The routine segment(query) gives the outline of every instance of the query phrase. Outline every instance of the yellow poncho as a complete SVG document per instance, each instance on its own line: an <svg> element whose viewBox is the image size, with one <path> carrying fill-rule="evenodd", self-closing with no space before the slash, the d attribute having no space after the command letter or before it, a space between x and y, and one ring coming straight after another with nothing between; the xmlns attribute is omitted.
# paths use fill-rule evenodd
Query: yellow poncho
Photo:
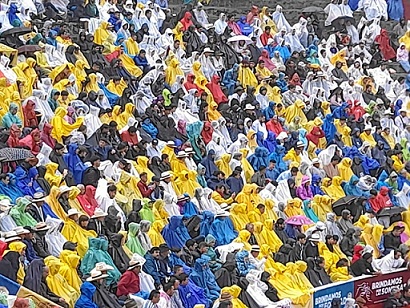
<svg viewBox="0 0 410 308"><path fill-rule="evenodd" d="M274 221L271 219L266 219L264 223L264 227L261 232L260 234L260 238L262 242L262 244L268 244L271 249L274 253L278 252L280 247L284 244L282 242L274 231L273 229L274 227ZM261 243L258 244L261 245Z"/></svg>
<svg viewBox="0 0 410 308"><path fill-rule="evenodd" d="M64 72L66 76L67 76L74 71L75 66L71 63L67 63L56 67L50 72L49 76L54 84L60 80L56 80L56 79L60 74Z"/></svg>
<svg viewBox="0 0 410 308"><path fill-rule="evenodd" d="M246 224L249 223L249 220L246 209L246 204L244 203L234 203L231 208L230 211L230 218L234 226L235 230L239 231L245 228Z"/></svg>
<svg viewBox="0 0 410 308"><path fill-rule="evenodd" d="M338 200L343 197L346 196L344 191L343 190L342 186L341 188L342 178L339 176L337 176L332 179L332 184L328 187L329 197L331 197L334 201Z"/></svg>
<svg viewBox="0 0 410 308"><path fill-rule="evenodd" d="M261 67L259 63L256 67L256 71L255 76L256 74L259 79L262 79L270 77L273 74L265 67Z"/></svg>
<svg viewBox="0 0 410 308"><path fill-rule="evenodd" d="M244 173L246 182L249 183L254 173L253 167L252 167L247 159L248 154L249 150L245 148L241 149L240 148L239 152L242 153L241 165Z"/></svg>
<svg viewBox="0 0 410 308"><path fill-rule="evenodd" d="M348 182L354 174L352 170L351 171L352 161L350 158L343 158L339 164L337 165L339 172L340 176L344 182L345 181Z"/></svg>
<svg viewBox="0 0 410 308"><path fill-rule="evenodd" d="M110 53L114 51L115 47L113 43L113 37L109 31L108 28L109 23L105 21L104 20L96 30L95 29L94 36L94 43L105 46L104 47L104 53Z"/></svg>
<svg viewBox="0 0 410 308"><path fill-rule="evenodd" d="M408 31L399 39L399 43L401 43L405 44L407 50L410 50L410 31Z"/></svg>
<svg viewBox="0 0 410 308"><path fill-rule="evenodd" d="M346 49L344 48L336 53L335 55L330 58L330 61L333 66L335 66L336 62L340 62L343 64L342 69L345 72L347 72L348 68L346 60Z"/></svg>
<svg viewBox="0 0 410 308"><path fill-rule="evenodd" d="M255 187L251 184L245 184L240 193L236 196L236 200L238 203L245 204L246 207L245 212L247 212L247 209L253 210L255 205L256 207L257 205L258 204L254 205L252 198L252 192L254 188ZM248 220L249 220L248 216L247 219Z"/></svg>
<svg viewBox="0 0 410 308"><path fill-rule="evenodd" d="M71 124L70 124L64 120L64 118L67 113L67 112L64 108L60 107L58 107L55 112L55 115L51 121L51 124L53 128L51 134L52 137L58 141L56 142L62 143L64 143L63 142L62 138L65 137L69 136L73 130L78 128L83 124L84 118L82 117L78 117L75 123Z"/></svg>
<svg viewBox="0 0 410 308"><path fill-rule="evenodd" d="M360 138L363 142L366 141L370 144L371 147L375 147L377 143L376 142L374 139L373 135L372 135L370 131L370 134L365 133L367 132L362 132L359 137L360 137Z"/></svg>
<svg viewBox="0 0 410 308"><path fill-rule="evenodd" d="M84 90L88 93L92 92L90 91L98 92L100 89L97 82L97 78L96 74L92 73L88 76L89 78L89 82L85 85Z"/></svg>
<svg viewBox="0 0 410 308"><path fill-rule="evenodd" d="M257 208L255 208L255 209L249 212L248 213L249 220L251 223L255 223L258 222L262 223L267 219L267 215L265 213L261 213L259 209Z"/></svg>
<svg viewBox="0 0 410 308"><path fill-rule="evenodd" d="M110 80L107 86L107 89L111 92L116 94L121 97L123 93L123 92L127 87L127 85L125 81L124 81L122 77L120 81L118 84L115 84L114 80Z"/></svg>
<svg viewBox="0 0 410 308"><path fill-rule="evenodd" d="M13 242L8 245L8 250L5 251L5 255L8 251L12 251L17 252L21 255L22 255L26 248L26 244L25 244L22 242ZM19 263L19 268L17 274L17 282L22 285L24 281L25 275L24 265L20 262Z"/></svg>
<svg viewBox="0 0 410 308"><path fill-rule="evenodd" d="M209 121L216 121L222 117L222 116L217 109L218 107L218 105L215 101L214 103L213 99L211 95L212 101L208 107L208 109L207 116Z"/></svg>
<svg viewBox="0 0 410 308"><path fill-rule="evenodd" d="M303 111L304 106L305 108L305 104L299 99L297 99L294 104L286 108L285 119L287 124L290 124L294 118L298 116L300 119L300 123L302 126L308 122L305 114Z"/></svg>
<svg viewBox="0 0 410 308"><path fill-rule="evenodd" d="M358 227L362 229L364 229L365 225L369 223L370 221L369 217L365 215L360 215L359 219L358 221L354 223L354 226Z"/></svg>
<svg viewBox="0 0 410 308"><path fill-rule="evenodd" d="M179 65L180 65L179 61L175 58L172 58L168 66L165 71L166 82L170 85L173 85L176 81L176 76L180 75L183 76L184 76L184 74L182 70Z"/></svg>
<svg viewBox="0 0 410 308"><path fill-rule="evenodd" d="M184 43L183 36L184 32L183 31L184 27L182 23L180 22L178 22L174 29L172 31L174 35L174 41L179 40L180 44L180 47L184 49L184 46L183 41Z"/></svg>
<svg viewBox="0 0 410 308"><path fill-rule="evenodd" d="M296 152L294 148L293 148L289 150L287 154L283 157L283 161L295 162L300 165L302 161L302 158Z"/></svg>
<svg viewBox="0 0 410 308"><path fill-rule="evenodd" d="M134 118L134 117L133 113L135 108L133 103L128 103L125 105L124 112L121 113L117 119L118 128L119 130L125 127L128 123L129 118Z"/></svg>
<svg viewBox="0 0 410 308"><path fill-rule="evenodd" d="M161 224L161 230L168 224L169 220L169 215L167 211L165 209L165 202L162 200L159 199L155 201L152 206L152 210L154 217L155 221L160 222Z"/></svg>
<svg viewBox="0 0 410 308"><path fill-rule="evenodd" d="M180 174L184 171L188 172L188 169L185 163L185 162L184 158L175 158L170 162L171 164L171 168L174 174L178 175Z"/></svg>
<svg viewBox="0 0 410 308"><path fill-rule="evenodd" d="M325 195L323 196L319 195L315 195L311 203L311 207L321 222L322 221L326 221L326 214L332 212L332 205L331 207L332 200L329 196Z"/></svg>
<svg viewBox="0 0 410 308"><path fill-rule="evenodd" d="M151 226L151 227L148 232L148 235L150 238L152 245L157 247L160 245L165 243L165 241L162 236L161 234L162 228L162 223L159 221L154 221Z"/></svg>
<svg viewBox="0 0 410 308"><path fill-rule="evenodd" d="M245 89L248 86L257 87L258 83L257 79L249 67L244 67L243 64L241 64L239 65L238 76L238 80Z"/></svg>
<svg viewBox="0 0 410 308"><path fill-rule="evenodd" d="M224 172L226 176L230 175L232 172L231 168L230 168L229 164L231 157L231 155L226 153L227 154L222 154L220 159L214 162L220 171Z"/></svg>
<svg viewBox="0 0 410 308"><path fill-rule="evenodd" d="M231 285L233 286L222 288L221 293L229 293L233 298L231 301L233 305L233 308L247 308L247 306L238 298L241 292L242 291L240 287L236 285Z"/></svg>
<svg viewBox="0 0 410 308"><path fill-rule="evenodd" d="M329 275L332 282L346 281L352 278L352 276L350 275L347 267L342 267L336 268L336 266L333 266L330 271L330 275Z"/></svg>
<svg viewBox="0 0 410 308"><path fill-rule="evenodd" d="M269 15L268 8L269 7L264 6L261 10L259 14L259 18L262 22L261 28L264 29L265 29L266 26L270 26L271 27L271 31L270 33L273 37L278 31L277 27L276 25Z"/></svg>
<svg viewBox="0 0 410 308"><path fill-rule="evenodd" d="M140 200L142 199L139 189L137 185L138 183L138 179L129 173L125 171L122 171L120 177L119 181L117 184L117 188L119 193L126 197L128 201L123 209L126 214L127 214L132 211L133 203L133 199Z"/></svg>
<svg viewBox="0 0 410 308"><path fill-rule="evenodd" d="M289 217L300 215L304 215L304 212L302 208L302 202L299 198L296 198L288 200L287 204L284 210L284 213Z"/></svg>
<svg viewBox="0 0 410 308"><path fill-rule="evenodd" d="M62 175L56 175L56 172L58 168L58 164L54 163L55 162L51 162L46 164L46 172L44 177L50 185L53 189L53 187L57 189L58 192L56 193L59 193L58 188L60 185L64 183ZM58 213L54 212L58 215L59 217Z"/></svg>
<svg viewBox="0 0 410 308"><path fill-rule="evenodd" d="M352 139L350 135L351 131L351 128L347 126L344 126L342 130L341 141L342 139L343 144L344 144L349 147L352 147Z"/></svg>
<svg viewBox="0 0 410 308"><path fill-rule="evenodd" d="M123 65L129 73L135 77L136 78L140 77L143 73L143 71L137 66L136 65L133 59L124 53L117 58L121 60Z"/></svg>
<svg viewBox="0 0 410 308"><path fill-rule="evenodd" d="M380 252L378 247L379 241L380 243L381 236L383 233L383 226L379 225L374 226L368 223L364 227L361 235L363 242L367 245L371 246L373 249L373 257L375 258L379 258L380 254Z"/></svg>
<svg viewBox="0 0 410 308"><path fill-rule="evenodd" d="M251 250L251 246L248 241L249 241L251 234L249 231L245 230L240 230L238 236L235 240L234 238L234 242L241 243L244 245L243 249L249 251Z"/></svg>
<svg viewBox="0 0 410 308"><path fill-rule="evenodd" d="M148 167L149 158L145 156L138 156L136 160L136 164L134 164L134 166L139 174L146 172L148 181L152 181L151 180L154 175L154 174Z"/></svg>
<svg viewBox="0 0 410 308"><path fill-rule="evenodd" d="M267 259L266 260L265 265L265 271L269 271L274 268L275 264L275 262L272 257L272 251L269 245L267 244L259 244L260 246L260 252L258 256L259 261L260 260L263 258Z"/></svg>
<svg viewBox="0 0 410 308"><path fill-rule="evenodd" d="M391 149L394 149L395 143L394 137L389 133L388 135L387 133L383 131L381 134L382 137L386 140L389 145Z"/></svg>
<svg viewBox="0 0 410 308"><path fill-rule="evenodd" d="M53 256L50 256L44 259L45 264L49 267L49 274L46 279L47 284L51 291L57 295L65 299L69 307L73 307L78 298L80 294L72 287L69 284L63 276L59 272L61 265L61 261L57 258Z"/></svg>
<svg viewBox="0 0 410 308"><path fill-rule="evenodd" d="M88 238L97 236L95 232L91 230L86 230L82 228L72 219L68 218L65 222L63 227L61 233L67 240L72 242L77 243L77 251L80 257L84 256L88 249Z"/></svg>
<svg viewBox="0 0 410 308"><path fill-rule="evenodd" d="M196 180L196 176L194 177L189 175L193 175L194 171L183 170L178 176L178 177L175 182L175 187L177 188L178 194L183 195L181 194L188 193L191 198L193 198L195 194L196 189L201 187Z"/></svg>
<svg viewBox="0 0 410 308"><path fill-rule="evenodd" d="M139 54L140 50L137 42L131 37L128 38L128 39L124 41L126 50L127 50L127 54L132 56L136 56Z"/></svg>
<svg viewBox="0 0 410 308"><path fill-rule="evenodd" d="M403 171L404 165L403 163L397 155L392 155L391 157L393 161L393 168L396 172L400 172L402 169Z"/></svg>
<svg viewBox="0 0 410 308"><path fill-rule="evenodd" d="M81 279L78 275L77 268L80 262L80 258L76 252L68 250L63 250L60 254L61 266L59 272L65 279L70 286L78 293L80 293L80 287L82 283Z"/></svg>
<svg viewBox="0 0 410 308"><path fill-rule="evenodd" d="M77 60L75 64L74 73L74 74L76 78L76 84L79 90L83 89L82 88L82 82L86 80L87 74L85 71L86 64L85 62L81 60Z"/></svg>
<svg viewBox="0 0 410 308"><path fill-rule="evenodd" d="M278 291L278 298L287 298L291 299L292 303L296 305L300 305L303 307L307 304L310 298L310 294L297 286L295 279L291 273L290 275L290 269L284 265L278 262L276 262L271 273L271 278L269 281ZM297 268L296 265L292 268L292 272L295 273Z"/></svg>

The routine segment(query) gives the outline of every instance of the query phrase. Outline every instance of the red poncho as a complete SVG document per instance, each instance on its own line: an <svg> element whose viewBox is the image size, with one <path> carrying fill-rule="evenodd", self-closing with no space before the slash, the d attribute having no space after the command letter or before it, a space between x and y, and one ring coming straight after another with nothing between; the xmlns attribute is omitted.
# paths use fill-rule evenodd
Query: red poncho
<svg viewBox="0 0 410 308"><path fill-rule="evenodd" d="M10 133L9 137L7 141L7 145L12 148L15 147L19 146L19 138L21 134L21 130L19 128L16 124L12 124L11 128L10 129Z"/></svg>
<svg viewBox="0 0 410 308"><path fill-rule="evenodd" d="M54 148L56 143L56 141L55 139L51 137L51 133L53 126L48 123L46 123L43 128L43 130L41 133L41 141L45 143L52 148Z"/></svg>
<svg viewBox="0 0 410 308"><path fill-rule="evenodd" d="M36 127L38 126L38 122L36 114L34 108L35 108L35 104L33 101L29 100L23 107L24 121L24 126L27 127Z"/></svg>
<svg viewBox="0 0 410 308"><path fill-rule="evenodd" d="M130 294L134 294L139 292L140 290L140 280L139 276L132 271L127 270L121 277L119 282L118 283L116 295L119 296L127 296Z"/></svg>
<svg viewBox="0 0 410 308"><path fill-rule="evenodd" d="M131 134L127 131L123 131L125 132L121 133L121 137L122 141L126 142L130 145L134 145L138 144L138 137L135 133L135 135L129 135Z"/></svg>
<svg viewBox="0 0 410 308"><path fill-rule="evenodd" d="M192 89L195 89L199 91L199 90L198 86L194 83L195 79L195 78L194 74L190 73L187 76L186 80L187 80L184 84L185 89L188 91Z"/></svg>
<svg viewBox="0 0 410 308"><path fill-rule="evenodd" d="M315 126L311 131L311 132L306 135L307 140L313 143L317 146L319 142L319 139L325 137L325 134L323 130L319 127Z"/></svg>
<svg viewBox="0 0 410 308"><path fill-rule="evenodd" d="M187 31L189 27L194 25L192 21L192 14L190 12L186 12L184 16L180 21L183 26L183 31Z"/></svg>
<svg viewBox="0 0 410 308"><path fill-rule="evenodd" d="M266 129L274 133L275 133L276 137L282 132L284 131L282 126L277 119L273 118L268 122L266 124Z"/></svg>
<svg viewBox="0 0 410 308"><path fill-rule="evenodd" d="M262 50L261 55L258 60L260 61L263 60L265 64L265 67L270 71L274 70L276 67L274 63L272 61L269 56L269 53L266 49Z"/></svg>
<svg viewBox="0 0 410 308"><path fill-rule="evenodd" d="M370 198L369 201L370 204L373 210L377 213L381 210L387 207L392 207L393 205L388 195L389 190L387 187L383 186L380 190L379 194L374 198Z"/></svg>
<svg viewBox="0 0 410 308"><path fill-rule="evenodd" d="M365 113L366 115L366 113L365 109L361 106L359 101L357 100L355 100L352 105L352 106L349 111L350 116L351 115L354 115L356 121L357 121L361 118L362 118Z"/></svg>
<svg viewBox="0 0 410 308"><path fill-rule="evenodd" d="M87 215L91 216L93 215L95 210L98 206L98 204L95 198L95 196L96 188L90 185L89 185L85 187L85 192L82 196L81 194L77 196L77 199L85 212L87 213Z"/></svg>
<svg viewBox="0 0 410 308"><path fill-rule="evenodd" d="M208 121L207 120L204 124L203 128L201 132L201 135L203 140L205 144L207 144L212 140L213 128L211 125L212 124Z"/></svg>
<svg viewBox="0 0 410 308"><path fill-rule="evenodd" d="M210 82L205 86L209 89L213 96L214 100L217 104L229 102L227 98L221 89L219 82L220 82L220 77L216 75L215 74L212 78L211 82Z"/></svg>
<svg viewBox="0 0 410 308"><path fill-rule="evenodd" d="M35 129L28 135L19 141L19 145L28 147L34 155L36 155L40 153L42 144L41 143L41 135L39 130L37 129Z"/></svg>
<svg viewBox="0 0 410 308"><path fill-rule="evenodd" d="M396 54L394 50L390 45L390 40L388 34L388 32L384 29L382 29L379 35L376 36L375 41L379 46L384 60L390 60L396 57Z"/></svg>

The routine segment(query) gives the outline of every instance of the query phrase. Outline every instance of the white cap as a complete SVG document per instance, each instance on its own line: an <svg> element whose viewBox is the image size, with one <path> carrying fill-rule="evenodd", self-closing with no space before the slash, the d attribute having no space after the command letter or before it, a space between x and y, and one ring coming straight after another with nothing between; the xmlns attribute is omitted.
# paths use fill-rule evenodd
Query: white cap
<svg viewBox="0 0 410 308"><path fill-rule="evenodd" d="M74 215L78 215L81 213L76 210L78 209L69 209L67 215L68 217Z"/></svg>
<svg viewBox="0 0 410 308"><path fill-rule="evenodd" d="M98 208L96 208L94 212L94 215L90 218L98 218L107 216L108 214L103 211L102 209Z"/></svg>

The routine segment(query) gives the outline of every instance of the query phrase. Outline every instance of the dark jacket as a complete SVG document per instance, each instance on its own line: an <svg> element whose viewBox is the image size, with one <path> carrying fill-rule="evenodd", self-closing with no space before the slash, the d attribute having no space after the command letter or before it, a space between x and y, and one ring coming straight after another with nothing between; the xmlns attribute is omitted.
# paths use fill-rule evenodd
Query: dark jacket
<svg viewBox="0 0 410 308"><path fill-rule="evenodd" d="M340 243L340 247L342 251L345 255L349 257L353 257L353 251L355 244L356 246L356 242L353 238L353 235L355 231L353 228L351 228L347 230L346 235L345 235Z"/></svg>
<svg viewBox="0 0 410 308"><path fill-rule="evenodd" d="M149 273L153 278L156 285L160 285L161 283L161 279L164 278L160 271L161 266L160 268L159 260L156 260L150 253L146 253L144 257L146 260L142 268L145 273Z"/></svg>
<svg viewBox="0 0 410 308"><path fill-rule="evenodd" d="M304 258L306 258L310 257L315 259L319 257L318 247L317 245L313 245L312 242L308 241L305 246L304 253Z"/></svg>
<svg viewBox="0 0 410 308"><path fill-rule="evenodd" d="M295 262L303 259L303 256L304 246L303 246L298 242L296 242L296 243L289 255L289 262Z"/></svg>
<svg viewBox="0 0 410 308"><path fill-rule="evenodd" d="M91 185L95 187L97 187L98 183L98 181L101 177L101 174L99 170L98 169L91 166L84 171L83 178L83 184L84 186Z"/></svg>
<svg viewBox="0 0 410 308"><path fill-rule="evenodd" d="M401 244L401 240L400 236L395 236L390 232L384 236L384 247L387 249L398 249Z"/></svg>
<svg viewBox="0 0 410 308"><path fill-rule="evenodd" d="M357 277L359 276L366 275L371 275L375 273L375 271L372 266L371 263L367 262L368 261L362 258L352 264L350 268L353 275Z"/></svg>

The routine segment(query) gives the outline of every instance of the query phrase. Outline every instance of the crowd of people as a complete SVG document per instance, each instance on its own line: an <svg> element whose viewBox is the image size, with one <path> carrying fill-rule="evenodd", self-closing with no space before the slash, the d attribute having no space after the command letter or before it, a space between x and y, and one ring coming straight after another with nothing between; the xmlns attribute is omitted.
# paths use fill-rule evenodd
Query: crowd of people
<svg viewBox="0 0 410 308"><path fill-rule="evenodd" d="M410 39L401 1L332 1L323 9L327 17L324 26L315 13L303 13L292 27L278 4L275 11L253 6L245 17L222 13L216 21L208 17L206 3L188 1L175 12L168 7L168 0L144 1L22 1L1 5L0 66L0 166L0 275L38 294L51 305L74 308L175 308L274 307L309 306L314 288L364 275L377 275L407 267L410 238L410 121L408 117L410 97L410 73L409 55ZM17 298L8 306L11 290L0 286L0 307L33 308L34 298ZM406 306L410 293L393 289L385 308ZM347 299L346 307L366 307L366 298ZM397 21L392 32L381 28L381 19ZM354 24L353 11L364 11L359 24Z"/></svg>

